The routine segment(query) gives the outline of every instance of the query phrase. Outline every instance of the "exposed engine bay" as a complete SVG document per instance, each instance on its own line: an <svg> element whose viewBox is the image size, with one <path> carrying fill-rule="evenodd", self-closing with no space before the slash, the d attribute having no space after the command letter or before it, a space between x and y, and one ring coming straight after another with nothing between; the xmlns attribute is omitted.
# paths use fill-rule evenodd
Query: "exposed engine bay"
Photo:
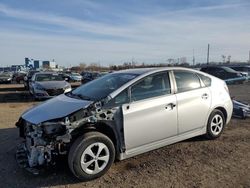
<svg viewBox="0 0 250 188"><path fill-rule="evenodd" d="M37 169L44 166L52 165L56 163L56 158L61 155L65 155L68 153L70 146L74 140L74 136L79 133L82 128L96 128L95 126L103 122L110 125L116 125L116 119L118 119L118 125L121 121L120 116L120 108L103 109L101 103L97 102L90 105L86 109L81 109L65 117L44 122L35 125L29 122L22 118L20 118L16 125L19 129L20 135L24 140L22 144L18 148L16 155L17 160L20 167L25 168L30 171L34 174L38 173ZM120 132L122 126L112 126L115 133Z"/></svg>

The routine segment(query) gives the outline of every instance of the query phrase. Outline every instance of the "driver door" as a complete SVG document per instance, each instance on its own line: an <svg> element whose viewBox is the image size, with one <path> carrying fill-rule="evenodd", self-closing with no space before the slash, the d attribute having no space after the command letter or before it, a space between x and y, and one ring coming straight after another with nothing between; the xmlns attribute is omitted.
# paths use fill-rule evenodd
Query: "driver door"
<svg viewBox="0 0 250 188"><path fill-rule="evenodd" d="M125 144L127 152L136 152L136 150L140 150L147 145L151 145L155 142L163 140L167 138L172 137L177 135L177 119L176 100L176 96L171 93L171 87L168 72L162 72L156 74L150 75L144 78L138 82L130 88L131 93L130 100L131 102L122 106L124 122L124 132Z"/></svg>

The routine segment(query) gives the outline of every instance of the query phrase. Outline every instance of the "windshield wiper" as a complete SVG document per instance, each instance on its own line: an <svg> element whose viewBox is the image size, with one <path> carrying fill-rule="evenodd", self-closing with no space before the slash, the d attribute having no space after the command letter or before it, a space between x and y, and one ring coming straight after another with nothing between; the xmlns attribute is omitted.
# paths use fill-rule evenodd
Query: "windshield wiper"
<svg viewBox="0 0 250 188"><path fill-rule="evenodd" d="M96 99L86 96L84 96L80 94L75 94L71 92L68 92L67 95L71 97L80 99L85 100L95 101Z"/></svg>
<svg viewBox="0 0 250 188"><path fill-rule="evenodd" d="M75 95L81 99L86 100L94 100L94 99L87 96L84 96L80 94L77 94Z"/></svg>

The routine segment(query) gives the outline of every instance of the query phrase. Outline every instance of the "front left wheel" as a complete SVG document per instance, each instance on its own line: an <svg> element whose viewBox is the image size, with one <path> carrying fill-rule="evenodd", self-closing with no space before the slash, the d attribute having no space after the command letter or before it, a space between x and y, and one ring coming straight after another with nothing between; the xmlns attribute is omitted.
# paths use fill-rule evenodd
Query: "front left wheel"
<svg viewBox="0 0 250 188"><path fill-rule="evenodd" d="M105 135L101 133L97 132L88 132L83 135L76 140L71 147L69 152L68 161L69 166L74 175L79 179L85 181L91 180L99 177L105 174L108 170L114 161L115 157L115 149L113 144L111 140Z"/></svg>

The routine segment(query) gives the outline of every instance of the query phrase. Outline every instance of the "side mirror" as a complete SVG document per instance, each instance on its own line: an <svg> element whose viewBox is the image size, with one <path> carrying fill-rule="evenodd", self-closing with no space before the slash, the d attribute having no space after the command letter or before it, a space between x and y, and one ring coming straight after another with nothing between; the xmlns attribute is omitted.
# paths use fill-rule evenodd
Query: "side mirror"
<svg viewBox="0 0 250 188"><path fill-rule="evenodd" d="M65 77L65 81L68 81L70 79L66 78Z"/></svg>

